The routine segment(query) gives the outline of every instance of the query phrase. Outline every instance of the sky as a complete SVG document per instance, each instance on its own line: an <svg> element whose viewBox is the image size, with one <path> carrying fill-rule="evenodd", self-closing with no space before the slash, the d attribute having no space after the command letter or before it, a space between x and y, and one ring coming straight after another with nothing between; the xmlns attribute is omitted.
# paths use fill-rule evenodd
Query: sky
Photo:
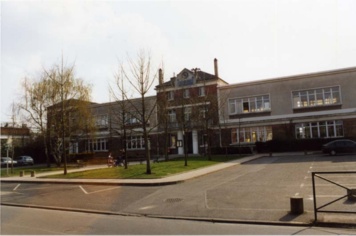
<svg viewBox="0 0 356 236"><path fill-rule="evenodd" d="M154 68L163 67L165 82L185 68L189 69L198 68L208 73L214 74L214 58L218 59L219 77L231 84L352 67L356 67L356 1L352 0L227 0L169 1L129 1L49 0L7 1L1 0L1 122L11 121L11 105L21 97L21 82L24 77L35 78L45 69L61 63L62 57L67 65L75 65L75 76L92 85L92 101L100 103L109 102L109 86L113 81L120 61L125 61L128 55L134 58L141 49L150 51Z"/></svg>

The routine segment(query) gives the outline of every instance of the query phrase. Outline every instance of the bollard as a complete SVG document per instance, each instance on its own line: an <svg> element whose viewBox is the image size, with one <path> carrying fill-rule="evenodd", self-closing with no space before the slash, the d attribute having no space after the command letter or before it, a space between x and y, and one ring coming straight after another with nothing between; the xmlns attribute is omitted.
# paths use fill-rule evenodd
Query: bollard
<svg viewBox="0 0 356 236"><path fill-rule="evenodd" d="M20 177L23 177L24 175L24 171L20 171Z"/></svg>
<svg viewBox="0 0 356 236"><path fill-rule="evenodd" d="M273 155L271 151L269 154L269 157L273 157L271 156Z"/></svg>
<svg viewBox="0 0 356 236"><path fill-rule="evenodd" d="M303 214L304 212L303 198L301 197L291 197L290 200L291 209L290 213L296 215Z"/></svg>
<svg viewBox="0 0 356 236"><path fill-rule="evenodd" d="M36 174L35 171L31 171L31 177L35 177Z"/></svg>
<svg viewBox="0 0 356 236"><path fill-rule="evenodd" d="M348 200L353 201L355 201L356 199L356 189L347 189Z"/></svg>

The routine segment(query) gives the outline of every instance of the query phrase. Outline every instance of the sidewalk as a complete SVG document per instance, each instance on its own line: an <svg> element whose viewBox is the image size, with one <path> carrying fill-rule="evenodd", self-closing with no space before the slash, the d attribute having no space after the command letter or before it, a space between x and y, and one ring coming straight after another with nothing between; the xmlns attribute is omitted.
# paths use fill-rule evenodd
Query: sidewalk
<svg viewBox="0 0 356 236"><path fill-rule="evenodd" d="M80 184L115 185L145 186L164 185L175 184L183 182L187 180L195 178L211 173L227 168L254 160L267 155L267 154L259 154L250 156L235 160L230 162L222 163L211 166L174 175L163 178L157 179L61 179L41 178L39 177L54 175L63 173L63 171L55 171L43 173L36 174L35 178L30 175L26 175L22 177L11 177L1 178L0 182L10 182L33 183L43 183L66 184ZM68 170L68 173L77 172L96 169L104 168L108 168L107 165L93 165L76 169ZM116 168L121 168L119 167L113 167Z"/></svg>

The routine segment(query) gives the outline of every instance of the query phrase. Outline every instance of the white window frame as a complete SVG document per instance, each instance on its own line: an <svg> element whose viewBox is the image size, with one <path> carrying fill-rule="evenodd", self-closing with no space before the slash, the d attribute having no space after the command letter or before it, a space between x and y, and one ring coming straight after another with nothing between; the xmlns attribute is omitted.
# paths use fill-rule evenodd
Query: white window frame
<svg viewBox="0 0 356 236"><path fill-rule="evenodd" d="M292 103L293 109L297 109L309 107L315 107L335 105L342 104L341 97L341 91L340 86L330 86L332 87L314 88L309 89L294 91L292 91Z"/></svg>
<svg viewBox="0 0 356 236"><path fill-rule="evenodd" d="M204 97L206 95L205 92L205 87L199 87L199 95L200 97Z"/></svg>
<svg viewBox="0 0 356 236"><path fill-rule="evenodd" d="M143 136L135 135L137 136L133 135L132 136L128 136L126 139L126 146L127 150L141 150L145 148L145 145Z"/></svg>
<svg viewBox="0 0 356 236"><path fill-rule="evenodd" d="M238 129L240 128L233 128L231 131L231 140L232 144L236 144L240 143L249 144L254 143L259 141L261 142L265 142L273 139L272 126L260 126L258 127L245 127Z"/></svg>
<svg viewBox="0 0 356 236"><path fill-rule="evenodd" d="M269 94L263 94L265 95L260 95L248 97L244 97L236 98L229 99L228 104L229 114L231 115L245 113L257 113L262 112L271 111L271 107L270 96Z"/></svg>
<svg viewBox="0 0 356 236"><path fill-rule="evenodd" d="M339 120L333 120L331 121L323 121L309 122L299 123L295 125L295 133L296 139L320 138L329 138L344 137L344 128L343 121Z"/></svg>
<svg viewBox="0 0 356 236"><path fill-rule="evenodd" d="M172 91L168 91L167 94L167 98L169 101L174 100L174 92Z"/></svg>
<svg viewBox="0 0 356 236"><path fill-rule="evenodd" d="M186 98L190 98L190 90L188 89L184 89L183 92L183 97Z"/></svg>

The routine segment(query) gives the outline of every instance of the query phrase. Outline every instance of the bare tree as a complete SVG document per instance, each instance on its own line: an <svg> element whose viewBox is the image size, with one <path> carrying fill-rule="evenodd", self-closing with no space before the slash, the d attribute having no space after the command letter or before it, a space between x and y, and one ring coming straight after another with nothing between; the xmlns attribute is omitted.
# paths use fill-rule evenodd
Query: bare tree
<svg viewBox="0 0 356 236"><path fill-rule="evenodd" d="M152 89L157 77L157 73L152 73L151 57L149 53L141 50L135 59L128 57L127 64L120 63L119 68L119 72L116 77L117 82L117 86L122 96L122 101L131 109L126 113L136 120L140 124L142 131L142 136L143 136L146 161L146 174L151 174L150 157L150 144L149 135L154 127L149 125L150 119L153 119L156 111L156 102L153 104L147 104L147 99L149 91ZM139 96L139 99L132 99L125 91L132 91ZM127 84L127 90L124 89L124 84Z"/></svg>

